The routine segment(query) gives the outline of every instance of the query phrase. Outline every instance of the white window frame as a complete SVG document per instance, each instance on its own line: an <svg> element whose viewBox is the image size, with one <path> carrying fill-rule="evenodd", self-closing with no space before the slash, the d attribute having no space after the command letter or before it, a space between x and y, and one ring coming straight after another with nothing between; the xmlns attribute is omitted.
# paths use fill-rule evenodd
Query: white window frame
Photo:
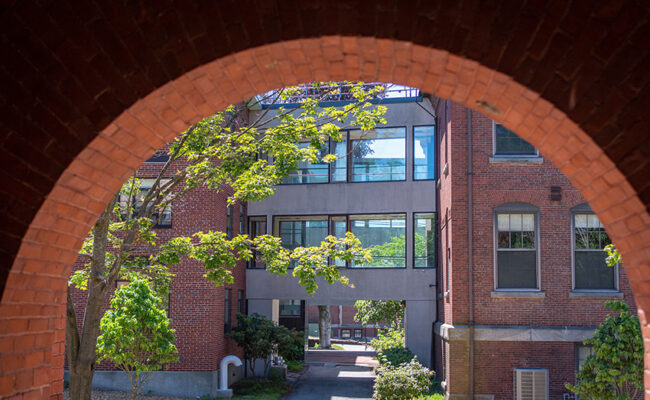
<svg viewBox="0 0 650 400"><path fill-rule="evenodd" d="M534 146L535 150L535 154L504 154L497 154L496 149L497 151L496 144L496 124L503 125L492 120L492 156L498 158L513 158L517 159L526 158L539 158L540 156L538 148ZM526 139L521 139L524 140Z"/></svg>
<svg viewBox="0 0 650 400"><path fill-rule="evenodd" d="M494 291L503 292L541 292L541 250L539 209L535 206L525 203L508 203L497 206L493 210L493 251ZM498 275L499 271L498 264L498 214L523 214L534 214L535 231L536 273L537 288L498 288Z"/></svg>
<svg viewBox="0 0 650 400"><path fill-rule="evenodd" d="M595 215L591 208L585 203L572 208L571 211L570 222L571 232L571 264L572 286L572 291L579 293L620 293L619 278L619 262L614 267L614 289L576 289L575 264L575 254L576 250L575 235L575 215Z"/></svg>

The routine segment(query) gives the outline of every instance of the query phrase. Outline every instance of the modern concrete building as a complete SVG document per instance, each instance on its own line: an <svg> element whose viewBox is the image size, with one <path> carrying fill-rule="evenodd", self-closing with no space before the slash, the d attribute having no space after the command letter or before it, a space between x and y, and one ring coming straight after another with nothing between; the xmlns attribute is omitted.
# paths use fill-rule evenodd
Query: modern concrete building
<svg viewBox="0 0 650 400"><path fill-rule="evenodd" d="M315 295L309 296L293 276L271 276L253 261L247 270L246 287L249 313L257 312L278 321L284 314L296 312L298 304L307 305L349 305L359 299L390 299L406 301L405 331L407 345L425 365L432 366L432 335L436 312L436 165L435 117L431 101L413 90L405 97L379 100L390 103L385 116L387 123L367 133L347 126L340 126L345 140L339 143L331 142L328 151L338 156L338 160L330 165L305 163L274 190L275 194L265 200L248 204L249 230L251 234L271 234L281 237L285 247L316 245L329 234L341 236L350 231L362 240L363 246L373 249L374 261L368 265L341 264L341 273L349 278L354 288L321 282ZM261 111L253 111L252 119Z"/></svg>

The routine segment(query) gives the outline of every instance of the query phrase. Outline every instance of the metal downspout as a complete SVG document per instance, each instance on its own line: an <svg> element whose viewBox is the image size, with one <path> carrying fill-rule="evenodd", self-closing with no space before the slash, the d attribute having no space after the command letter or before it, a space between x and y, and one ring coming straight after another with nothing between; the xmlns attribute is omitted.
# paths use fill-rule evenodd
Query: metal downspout
<svg viewBox="0 0 650 400"><path fill-rule="evenodd" d="M467 112L467 128L468 152L467 156L468 168L467 174L468 194L468 278L469 330L469 372L468 376L469 380L469 394L468 399L474 400L474 315L473 292L473 241L472 188L473 169L472 162L472 111L468 107Z"/></svg>

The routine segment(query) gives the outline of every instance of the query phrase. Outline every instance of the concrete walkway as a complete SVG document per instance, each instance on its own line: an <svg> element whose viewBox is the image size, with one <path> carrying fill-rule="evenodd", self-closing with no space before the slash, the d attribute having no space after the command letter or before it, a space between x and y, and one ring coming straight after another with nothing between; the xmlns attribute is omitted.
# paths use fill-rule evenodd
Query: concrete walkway
<svg viewBox="0 0 650 400"><path fill-rule="evenodd" d="M371 400L373 391L374 374L371 367L357 366L336 366L333 364L326 364L325 366L315 365L310 365L308 370L295 385L292 391L284 400Z"/></svg>
<svg viewBox="0 0 650 400"><path fill-rule="evenodd" d="M330 350L307 350L305 356L306 363L311 363L346 364L378 367L378 363L376 360L376 353L373 351L352 351Z"/></svg>

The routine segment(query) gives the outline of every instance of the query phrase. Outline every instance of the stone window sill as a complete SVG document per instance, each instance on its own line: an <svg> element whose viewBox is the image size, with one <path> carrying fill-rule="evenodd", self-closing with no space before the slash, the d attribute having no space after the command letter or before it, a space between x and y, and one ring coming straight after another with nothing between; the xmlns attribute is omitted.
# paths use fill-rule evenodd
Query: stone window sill
<svg viewBox="0 0 650 400"><path fill-rule="evenodd" d="M601 291L603 292L580 291L573 291L569 293L569 298L577 298L600 299L623 299L625 295L621 292L609 292Z"/></svg>
<svg viewBox="0 0 650 400"><path fill-rule="evenodd" d="M508 163L525 164L543 164L543 158L539 156L527 156L515 157L495 156L491 156L488 161L492 164Z"/></svg>
<svg viewBox="0 0 650 400"><path fill-rule="evenodd" d="M509 291L495 290L491 292L491 298L545 298L545 292L541 291Z"/></svg>

